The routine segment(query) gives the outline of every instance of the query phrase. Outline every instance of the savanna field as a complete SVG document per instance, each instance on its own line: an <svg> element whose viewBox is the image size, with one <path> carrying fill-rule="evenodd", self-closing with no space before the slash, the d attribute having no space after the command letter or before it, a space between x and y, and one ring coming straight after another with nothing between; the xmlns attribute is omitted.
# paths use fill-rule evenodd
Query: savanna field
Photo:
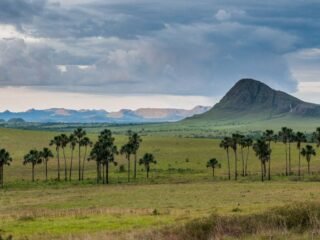
<svg viewBox="0 0 320 240"><path fill-rule="evenodd" d="M71 181L64 182L64 166L61 160L61 181L57 183L56 158L49 159L49 179L46 183L44 164L35 165L35 182L31 182L31 166L22 164L23 157L30 149L47 147L49 142L59 132L52 132L9 129L0 129L0 145L11 153L13 160L12 165L4 167L4 189L0 191L0 231L4 238L10 235L17 239L171 239L187 238L183 235L176 237L175 232L185 232L198 224L202 226L200 221L210 221L213 215L220 219L213 222L233 221L237 219L255 216L268 213L279 207L287 208L296 206L300 210L320 201L319 175L320 166L319 155L311 159L311 175L307 174L307 161L302 157L302 175L299 179L296 175L284 176L285 162L285 151L283 143L272 143L271 168L272 181L260 182L260 162L251 148L249 155L247 177L239 176L238 181L228 181L226 153L219 145L221 139L173 137L152 135L142 136L143 141L138 153L138 159L146 152L152 152L158 164L152 164L148 180L144 167L139 165L137 169L137 179L127 183L127 161L123 155L116 155L117 166L110 165L110 185L96 184L96 164L92 161L85 162L84 180L79 182L77 178L77 147L74 153L74 168ZM300 229L302 231L278 230L270 226L270 230L257 231L245 233L244 238L261 238L266 237L306 239L319 236L313 230ZM222 167L216 169L214 178L211 169L206 167L207 160L216 157ZM296 145L292 142L292 170L297 173L298 159L298 152ZM120 147L126 142L128 136L115 134L115 144ZM206 234L205 227L201 233L186 233L190 239L201 239ZM234 153L230 150L231 174L233 180ZM234 232L228 232L224 235L231 238L237 238ZM67 165L70 160L70 149L66 148ZM88 137L95 141L98 135L89 133ZM241 155L239 151L238 168L241 173ZM300 203L308 205L301 208Z"/></svg>

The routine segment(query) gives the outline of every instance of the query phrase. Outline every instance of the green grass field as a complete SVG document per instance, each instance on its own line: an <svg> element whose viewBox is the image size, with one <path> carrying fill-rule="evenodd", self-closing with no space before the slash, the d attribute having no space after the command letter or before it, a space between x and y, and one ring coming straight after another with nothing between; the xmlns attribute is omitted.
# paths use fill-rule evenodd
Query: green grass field
<svg viewBox="0 0 320 240"><path fill-rule="evenodd" d="M249 161L249 178L240 178L239 182L227 181L226 154L219 146L219 140L204 138L189 138L169 136L144 136L140 151L139 156L146 152L152 152L158 161L157 165L152 166L151 178L147 180L143 168L139 165L137 180L127 184L127 172L119 172L119 167L122 163L126 166L126 160L121 156L117 156L118 166L112 166L110 174L111 185L96 185L95 180L95 163L91 162L86 163L85 181L81 183L75 180L71 182L56 182L56 159L50 160L49 169L50 182L44 182L44 165L36 166L36 182L31 184L31 166L22 166L22 157L32 148L40 149L47 146L49 141L57 132L34 131L9 129L0 129L0 147L5 148L11 153L14 160L11 166L5 168L5 188L0 191L0 234L6 235L13 234L14 239L67 239L112 239L127 238L139 233L169 226L181 225L193 219L216 213L223 215L242 215L258 213L274 207L296 202L315 201L320 201L320 185L317 181L320 168L319 156L314 157L311 161L313 176L305 175L299 180L294 176L287 177L283 176L285 164L284 157L284 148L282 143L273 144L272 163L273 181L261 183L259 175L260 163L251 151ZM206 161L212 157L216 157L223 166L216 170L216 178L212 178L210 169L206 169ZM293 170L297 172L298 153L296 147L292 144L292 158ZM127 140L125 135L116 135L116 142L119 147ZM90 132L89 136L93 141L97 135ZM77 164L72 178L77 179ZM303 158L303 172L306 172L306 162ZM240 171L242 161L238 162ZM231 157L232 167L235 160ZM70 152L67 148L67 158Z"/></svg>

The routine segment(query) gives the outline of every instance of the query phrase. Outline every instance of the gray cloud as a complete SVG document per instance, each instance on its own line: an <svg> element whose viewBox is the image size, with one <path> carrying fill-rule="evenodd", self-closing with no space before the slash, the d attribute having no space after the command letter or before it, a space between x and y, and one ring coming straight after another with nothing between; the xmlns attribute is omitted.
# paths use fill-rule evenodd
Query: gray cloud
<svg viewBox="0 0 320 240"><path fill-rule="evenodd" d="M30 86L57 90L108 93L158 93L190 95L220 95L236 81L243 77L257 78L283 90L294 90L297 82L292 76L288 64L288 54L303 48L317 47L317 42L319 22L317 10L320 10L320 5L315 1L306 2L298 0L293 3L286 0L264 3L251 0L246 0L241 2L229 0L203 1L199 3L192 1L135 1L134 5L131 1L70 1L58 3L39 1L16 0L7 2L11 4L5 16L0 14L0 23L16 25L21 33L38 38L39 42L30 42L22 40L1 40L0 45L0 69L3 74L0 78L0 86ZM55 65L67 65L62 73ZM80 68L75 65L88 65L88 68Z"/></svg>

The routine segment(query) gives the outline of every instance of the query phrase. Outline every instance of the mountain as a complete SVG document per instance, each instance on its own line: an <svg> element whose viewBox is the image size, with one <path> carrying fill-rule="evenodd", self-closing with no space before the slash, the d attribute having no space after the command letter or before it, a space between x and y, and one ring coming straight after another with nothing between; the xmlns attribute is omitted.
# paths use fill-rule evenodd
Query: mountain
<svg viewBox="0 0 320 240"><path fill-rule="evenodd" d="M196 115L187 119L187 121L199 120L208 121L230 121L228 122L243 121L250 122L260 120L264 120L288 118L320 118L320 105L305 102L284 92L273 89L261 82L253 79L242 79L233 86L221 100L208 111L202 114Z"/></svg>
<svg viewBox="0 0 320 240"><path fill-rule="evenodd" d="M21 119L22 121L33 122L39 122L43 123L54 122L79 123L135 123L158 122L165 122L178 121L196 114L202 113L210 109L210 107L198 106L190 110L180 109L142 108L135 110L124 109L117 112L108 112L104 110L73 110L61 108L54 108L43 110L30 109L30 110L23 112L12 112L8 111L0 112L0 119L7 121L11 119Z"/></svg>

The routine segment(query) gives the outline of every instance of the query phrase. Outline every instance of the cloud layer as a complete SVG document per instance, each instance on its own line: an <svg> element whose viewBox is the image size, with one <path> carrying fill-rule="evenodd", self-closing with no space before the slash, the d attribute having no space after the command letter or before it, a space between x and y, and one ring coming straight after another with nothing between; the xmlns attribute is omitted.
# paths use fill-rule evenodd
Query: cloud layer
<svg viewBox="0 0 320 240"><path fill-rule="evenodd" d="M17 87L24 86L40 89L70 92L94 93L196 95L203 96L220 96L240 78L250 77L262 80L276 88L288 91L294 91L310 65L301 56L309 51L319 52L320 23L319 18L320 5L318 1L296 1L282 0L265 3L251 0L238 1L234 0L206 0L199 3L194 1L140 0L134 2L122 0L97 1L81 0L2 0L0 4L0 46L0 87L12 86ZM314 57L311 64L317 66L320 60Z"/></svg>

